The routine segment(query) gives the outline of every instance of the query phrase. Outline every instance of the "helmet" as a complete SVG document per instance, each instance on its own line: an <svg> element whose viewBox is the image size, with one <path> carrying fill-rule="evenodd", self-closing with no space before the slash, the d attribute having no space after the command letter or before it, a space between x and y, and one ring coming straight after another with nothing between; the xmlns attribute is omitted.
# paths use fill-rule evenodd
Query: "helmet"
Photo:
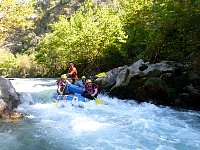
<svg viewBox="0 0 200 150"><path fill-rule="evenodd" d="M90 83L93 81L90 79L88 79L87 82Z"/></svg>
<svg viewBox="0 0 200 150"><path fill-rule="evenodd" d="M66 74L62 74L64 75L61 75L61 79L67 79L67 78Z"/></svg>
<svg viewBox="0 0 200 150"><path fill-rule="evenodd" d="M87 78L84 76L81 77L82 81L83 80Z"/></svg>
<svg viewBox="0 0 200 150"><path fill-rule="evenodd" d="M72 62L69 62L70 67L71 66L75 66L76 65Z"/></svg>

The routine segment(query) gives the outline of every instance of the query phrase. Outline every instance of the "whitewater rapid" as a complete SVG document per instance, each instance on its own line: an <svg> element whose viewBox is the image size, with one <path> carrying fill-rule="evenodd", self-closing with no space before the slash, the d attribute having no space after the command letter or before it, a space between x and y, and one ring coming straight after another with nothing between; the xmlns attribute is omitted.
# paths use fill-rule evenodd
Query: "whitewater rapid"
<svg viewBox="0 0 200 150"><path fill-rule="evenodd" d="M57 106L55 108L55 100L52 99L53 94L56 90L56 79L16 79L11 81L16 90L20 95L22 103L18 106L18 111L24 113L25 117L21 120L10 123L1 121L0 124L0 150L85 150L178 150L196 150L200 149L200 112L189 110L178 110L167 107L159 107L152 104L144 103L139 104L132 100L123 101L116 98L110 98L105 95L99 95L99 98L107 105L98 105L93 101L84 104L84 107L73 107L70 102L65 102L59 101Z"/></svg>

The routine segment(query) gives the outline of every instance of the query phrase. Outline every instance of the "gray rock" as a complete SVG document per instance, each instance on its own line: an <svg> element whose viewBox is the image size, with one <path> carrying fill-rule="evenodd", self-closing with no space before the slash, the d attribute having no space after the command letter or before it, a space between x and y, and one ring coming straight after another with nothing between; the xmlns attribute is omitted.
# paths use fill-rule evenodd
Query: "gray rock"
<svg viewBox="0 0 200 150"><path fill-rule="evenodd" d="M177 65L180 66L180 65L175 63L171 61L161 61L160 63L150 64L149 62L145 62L145 61L141 59L129 66L125 66L116 68L106 73L107 76L99 78L96 80L100 87L106 91L110 96L114 96L123 99L133 99L137 98L136 96L136 92L137 92L139 88L143 87L146 80L151 77L162 80L162 78L172 78L174 75L175 70L177 69ZM155 88L159 88L158 87L154 87L154 92L155 91L159 91L160 89L156 90ZM154 96L158 93L155 92ZM154 80L157 81L159 80ZM159 92L158 95L160 94ZM155 96L158 97L160 96Z"/></svg>
<svg viewBox="0 0 200 150"><path fill-rule="evenodd" d="M17 107L20 102L20 99L18 94L13 86L9 80L2 77L0 77L0 99L2 99L7 105L7 106L6 110L10 112L15 108Z"/></svg>
<svg viewBox="0 0 200 150"><path fill-rule="evenodd" d="M122 66L124 67L119 67L107 72L105 77L97 78L95 82L99 85L100 89L102 88L106 90L107 91L109 91L112 87L112 86L116 84L116 79L119 73L124 71L129 67L127 66Z"/></svg>

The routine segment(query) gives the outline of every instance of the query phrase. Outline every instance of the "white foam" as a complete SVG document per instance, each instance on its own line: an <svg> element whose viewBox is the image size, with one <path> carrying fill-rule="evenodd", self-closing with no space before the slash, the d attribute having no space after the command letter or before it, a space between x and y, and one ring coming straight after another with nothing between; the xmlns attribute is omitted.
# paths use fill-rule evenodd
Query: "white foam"
<svg viewBox="0 0 200 150"><path fill-rule="evenodd" d="M37 118L33 115L30 115L25 117L32 119Z"/></svg>
<svg viewBox="0 0 200 150"><path fill-rule="evenodd" d="M101 129L110 125L109 123L103 123L90 119L92 118L83 117L77 116L79 117L74 117L72 121L71 122L72 127L73 131L77 134L80 134L84 132L92 132L97 131Z"/></svg>
<svg viewBox="0 0 200 150"><path fill-rule="evenodd" d="M127 100L120 100L116 98L110 98L105 95L99 95L98 98L102 100L107 105L97 105L94 100L83 104L84 108L73 107L71 103L66 101L58 101L57 107L53 101L51 93L56 90L56 85L53 83L57 80L30 79L32 80L24 79L20 79L16 81L13 81L17 91L21 91L23 100L18 109L21 111L25 112L27 118L23 123L29 127L24 133L19 132L17 133L20 137L25 133L28 133L34 129L38 132L33 135L37 137L37 141L42 141L45 139L47 143L53 146L57 143L57 148L65 148L69 146L73 149L88 149L92 148L97 149L129 149L146 150L150 149L165 150L172 150L177 147L179 148L192 149L200 149L199 141L200 141L199 119L200 113L195 111L180 111L174 110L168 107L159 107L152 104L146 103L137 104L136 102ZM13 141L8 141L16 144L20 142L13 138ZM26 143L30 143L29 139L24 139ZM26 122L27 120L31 122Z"/></svg>

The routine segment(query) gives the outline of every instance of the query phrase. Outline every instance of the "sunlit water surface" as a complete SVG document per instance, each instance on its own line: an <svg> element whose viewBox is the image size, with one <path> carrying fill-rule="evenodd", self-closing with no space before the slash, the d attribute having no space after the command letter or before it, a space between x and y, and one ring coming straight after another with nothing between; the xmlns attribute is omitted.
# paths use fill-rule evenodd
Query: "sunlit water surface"
<svg viewBox="0 0 200 150"><path fill-rule="evenodd" d="M158 107L152 104L145 103L139 104L133 101L122 101L116 98L112 99L104 95L99 95L99 98L104 101L106 105L98 105L93 101L84 104L84 107L73 107L70 102L66 102L59 101L57 106L52 96L56 89L56 79L17 79L11 81L17 92L20 93L22 102L19 107L18 110L26 115L22 120L11 122L13 123L0 121L0 150L83 150L177 150L200 150L200 112L181 110L175 110L168 107Z"/></svg>

